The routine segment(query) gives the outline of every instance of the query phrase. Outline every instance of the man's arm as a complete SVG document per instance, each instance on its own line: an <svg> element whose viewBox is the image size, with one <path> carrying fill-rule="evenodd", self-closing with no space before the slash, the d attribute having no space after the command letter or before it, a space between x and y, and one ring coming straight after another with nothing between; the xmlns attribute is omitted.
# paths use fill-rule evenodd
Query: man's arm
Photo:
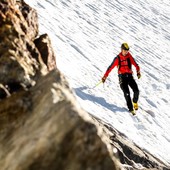
<svg viewBox="0 0 170 170"><path fill-rule="evenodd" d="M111 64L107 69L102 79L103 84L104 83L109 74L114 67L118 65L118 59L119 58L115 57Z"/></svg>
<svg viewBox="0 0 170 170"><path fill-rule="evenodd" d="M132 55L130 55L130 59L132 64L135 66L137 74L138 80L141 76L140 71L140 67L139 66L136 62L134 58L133 59Z"/></svg>

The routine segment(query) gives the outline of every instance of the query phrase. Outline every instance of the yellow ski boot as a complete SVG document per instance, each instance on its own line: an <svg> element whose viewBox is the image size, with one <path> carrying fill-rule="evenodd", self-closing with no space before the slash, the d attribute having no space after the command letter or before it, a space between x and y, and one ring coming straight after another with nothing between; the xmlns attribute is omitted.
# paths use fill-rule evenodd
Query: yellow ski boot
<svg viewBox="0 0 170 170"><path fill-rule="evenodd" d="M138 110L138 103L134 103L133 101L133 106L135 110Z"/></svg>
<svg viewBox="0 0 170 170"><path fill-rule="evenodd" d="M133 114L131 115L136 115L136 114L135 110L133 110L129 111Z"/></svg>

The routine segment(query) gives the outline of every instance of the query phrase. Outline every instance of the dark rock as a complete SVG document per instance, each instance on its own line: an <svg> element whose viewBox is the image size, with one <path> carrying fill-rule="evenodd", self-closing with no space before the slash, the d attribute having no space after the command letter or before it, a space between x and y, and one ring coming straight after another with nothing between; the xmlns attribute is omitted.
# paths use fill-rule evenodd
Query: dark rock
<svg viewBox="0 0 170 170"><path fill-rule="evenodd" d="M1 12L0 10L0 36L1 40L0 47L0 95L1 99L0 104L0 164L1 170L44 170L63 169L84 170L101 170L108 169L113 170L117 169L116 164L109 148L102 140L98 134L98 130L90 120L86 120L88 114L81 110L77 104L69 86L62 75L56 69L55 57L48 34L43 35L37 38L38 32L37 16L36 12L23 1L13 1L0 1ZM55 70L50 72L50 70Z"/></svg>
<svg viewBox="0 0 170 170"><path fill-rule="evenodd" d="M6 97L10 96L10 94L7 88L2 84L0 84L0 99L6 98Z"/></svg>
<svg viewBox="0 0 170 170"><path fill-rule="evenodd" d="M32 8L22 0L23 1L17 1L18 8L21 12L24 18L26 23L27 23L27 24L26 28L25 25L21 25L21 27L23 31L30 39L34 40L36 36L37 38L38 34L38 24L37 19L38 21L38 16L36 10Z"/></svg>
<svg viewBox="0 0 170 170"><path fill-rule="evenodd" d="M0 127L1 131L0 146L1 151L0 164L1 170L7 170L5 169L16 170L20 169L23 170L54 170L59 169L66 170L70 169L77 170L117 170L116 165L113 160L115 159L111 156L111 152L103 142L98 134L98 128L93 124L91 119L88 114L81 110L77 104L75 99L64 78L56 69L46 76L41 78L29 91L18 92L0 103ZM8 119L3 119L5 114Z"/></svg>
<svg viewBox="0 0 170 170"><path fill-rule="evenodd" d="M44 64L40 54L38 50L35 46L34 41L36 37L38 32L38 28L37 13L27 5L23 2L21 3L17 2L17 4L13 1L1 1L0 6L2 7L2 11L0 13L0 37L1 41L0 46L0 83L11 88L8 90L12 93L20 89L19 87L26 88L33 86L35 84L36 80L39 76L47 74L47 69L45 64ZM13 89L11 85L15 86Z"/></svg>
<svg viewBox="0 0 170 170"><path fill-rule="evenodd" d="M56 68L56 59L55 61L56 56L55 55L52 47L51 42L48 35L46 34L44 34L42 35L34 41L35 44L40 53L44 63L46 64L49 71L50 71Z"/></svg>

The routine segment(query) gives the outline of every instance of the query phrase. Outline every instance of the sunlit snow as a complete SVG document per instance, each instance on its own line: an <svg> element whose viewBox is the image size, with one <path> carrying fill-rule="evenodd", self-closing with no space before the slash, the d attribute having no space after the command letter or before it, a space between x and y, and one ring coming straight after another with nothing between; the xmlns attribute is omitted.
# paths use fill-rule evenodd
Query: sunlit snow
<svg viewBox="0 0 170 170"><path fill-rule="evenodd" d="M52 0L27 0L26 2L37 10L39 16L40 34L48 33L52 41L53 46L55 50L57 66L66 77L74 91L81 106L92 115L101 119L106 123L120 131L142 148L148 151L165 162L170 164L170 83L170 5L169 0L154 0L150 1L146 0L129 0L125 1L121 0ZM101 79L107 68L111 63L114 58L120 51L120 44L126 41L130 46L130 51L133 56L141 67L142 78L138 80L134 68L134 75L140 90L139 109L135 117L127 112L125 101L123 94L119 86L116 68L111 72L105 84L101 84L96 87L95 86Z"/></svg>

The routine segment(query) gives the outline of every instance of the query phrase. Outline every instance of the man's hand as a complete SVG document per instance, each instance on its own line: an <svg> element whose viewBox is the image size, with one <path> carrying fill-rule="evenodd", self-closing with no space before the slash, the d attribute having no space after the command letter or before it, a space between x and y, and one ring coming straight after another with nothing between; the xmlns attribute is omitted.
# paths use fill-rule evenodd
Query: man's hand
<svg viewBox="0 0 170 170"><path fill-rule="evenodd" d="M137 74L138 79L142 78L141 77L140 71L138 71Z"/></svg>
<svg viewBox="0 0 170 170"><path fill-rule="evenodd" d="M107 77L103 76L105 77L102 77L102 82L104 83L105 82Z"/></svg>

